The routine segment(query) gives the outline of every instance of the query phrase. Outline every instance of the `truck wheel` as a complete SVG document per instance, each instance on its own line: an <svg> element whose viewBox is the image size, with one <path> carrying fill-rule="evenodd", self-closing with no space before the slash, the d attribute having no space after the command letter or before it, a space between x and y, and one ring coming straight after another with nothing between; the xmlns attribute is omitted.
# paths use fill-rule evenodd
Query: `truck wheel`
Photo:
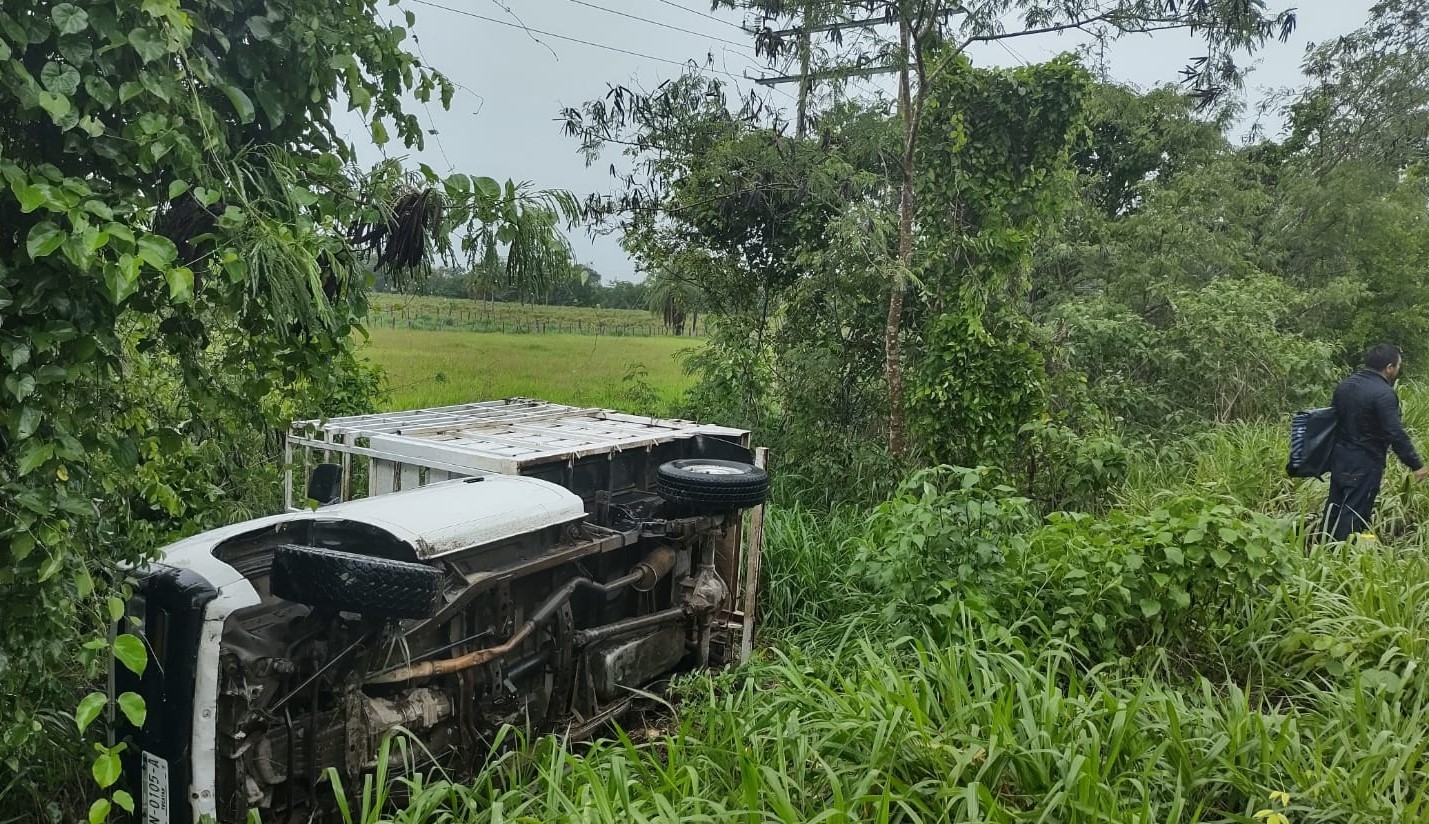
<svg viewBox="0 0 1429 824"><path fill-rule="evenodd" d="M767 499L768 477L764 470L747 463L713 459L683 459L664 463L657 468L657 491L666 501L702 511L722 512L759 506Z"/></svg>
<svg viewBox="0 0 1429 824"><path fill-rule="evenodd" d="M312 606L388 618L426 618L435 613L442 588L442 574L438 569L420 564L385 559L309 546L283 545L275 550L270 581L273 595L287 600Z"/></svg>

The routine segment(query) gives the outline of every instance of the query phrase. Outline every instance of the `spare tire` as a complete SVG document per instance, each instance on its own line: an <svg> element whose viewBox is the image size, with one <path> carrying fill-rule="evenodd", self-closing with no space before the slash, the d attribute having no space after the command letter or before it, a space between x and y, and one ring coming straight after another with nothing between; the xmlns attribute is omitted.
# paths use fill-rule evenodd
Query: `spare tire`
<svg viewBox="0 0 1429 824"><path fill-rule="evenodd" d="M660 465L657 470L657 492L669 502L700 511L713 512L724 512L757 506L765 502L768 492L768 477L764 469L745 463L714 459L695 458L671 461Z"/></svg>
<svg viewBox="0 0 1429 824"><path fill-rule="evenodd" d="M442 589L442 574L438 569L420 564L392 560L309 546L283 545L275 549L270 580L271 591L277 597L307 605L388 618L426 618L436 613Z"/></svg>

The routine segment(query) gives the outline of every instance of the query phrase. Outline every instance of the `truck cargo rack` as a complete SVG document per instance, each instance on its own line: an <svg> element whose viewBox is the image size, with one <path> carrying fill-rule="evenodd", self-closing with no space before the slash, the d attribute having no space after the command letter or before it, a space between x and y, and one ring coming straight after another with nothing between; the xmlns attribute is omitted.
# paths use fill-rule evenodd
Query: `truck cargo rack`
<svg viewBox="0 0 1429 824"><path fill-rule="evenodd" d="M313 504L298 491L297 478L306 479L319 464L339 473L340 499L388 494L451 479L488 474L525 475L560 483L588 500L626 488L648 490L658 454L689 440L703 457L724 457L764 465L765 450L751 451L749 431L686 420L640 416L605 408L572 406L521 397L456 405L293 422L285 440L284 507L290 512ZM719 571L732 593L726 612L714 623L725 631L718 641L726 652L726 660L747 658L752 643L753 615L763 537L763 507L745 515L719 552Z"/></svg>

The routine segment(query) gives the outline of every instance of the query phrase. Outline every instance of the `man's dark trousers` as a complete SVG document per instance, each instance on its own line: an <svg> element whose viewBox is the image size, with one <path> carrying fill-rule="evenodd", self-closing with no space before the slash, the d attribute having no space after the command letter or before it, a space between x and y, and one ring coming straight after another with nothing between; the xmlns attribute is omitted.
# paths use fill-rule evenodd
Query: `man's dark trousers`
<svg viewBox="0 0 1429 824"><path fill-rule="evenodd" d="M1346 541L1351 533L1367 531L1377 496L1380 490L1385 468L1384 460L1364 453L1358 449L1340 444L1332 456L1331 482L1325 514L1325 526L1334 541Z"/></svg>

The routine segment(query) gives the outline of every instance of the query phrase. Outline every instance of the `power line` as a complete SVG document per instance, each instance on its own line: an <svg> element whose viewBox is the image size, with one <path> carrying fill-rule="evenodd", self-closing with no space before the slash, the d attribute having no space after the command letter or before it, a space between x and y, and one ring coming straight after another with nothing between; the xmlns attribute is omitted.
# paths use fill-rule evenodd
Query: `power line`
<svg viewBox="0 0 1429 824"><path fill-rule="evenodd" d="M414 3L472 18L561 40L685 68L691 66L691 61L679 61L559 34L514 23L425 0L409 0ZM700 68L696 65L696 69L725 75L740 80L752 80L750 78L713 68Z"/></svg>
<svg viewBox="0 0 1429 824"><path fill-rule="evenodd" d="M409 0L411 2L437 9L508 27L521 29L530 34L538 34L557 39L659 62L683 68L693 68L697 71L719 74L743 81L757 82L758 79L706 66L702 67L693 61L677 61L648 54L537 29L526 26L447 6L428 0ZM774 89L792 100L792 95L779 89Z"/></svg>
<svg viewBox="0 0 1429 824"><path fill-rule="evenodd" d="M531 32L519 15L507 5L499 0L492 0L493 3L503 10L516 21L531 40L543 46L551 53L553 57L559 60L559 57L554 50L548 45L536 38Z"/></svg>
<svg viewBox="0 0 1429 824"><path fill-rule="evenodd" d="M582 0L570 0L572 3L663 28L696 36L709 39L747 49L749 42L742 43L688 29L609 8Z"/></svg>
<svg viewBox="0 0 1429 824"><path fill-rule="evenodd" d="M427 115L430 132L434 138L441 155L447 166L446 171L451 172L454 167L445 149L430 106L427 101L422 101L422 105ZM425 54L420 43L420 38L414 30L412 35L418 54L424 65L430 68L435 68Z"/></svg>
<svg viewBox="0 0 1429 824"><path fill-rule="evenodd" d="M1025 67L1030 65L1024 57L1000 40L996 41L1006 52Z"/></svg>
<svg viewBox="0 0 1429 824"><path fill-rule="evenodd" d="M724 24L740 30L745 31L744 27L707 13L696 10L670 0L660 0L658 1L668 6L682 10L692 14Z"/></svg>

